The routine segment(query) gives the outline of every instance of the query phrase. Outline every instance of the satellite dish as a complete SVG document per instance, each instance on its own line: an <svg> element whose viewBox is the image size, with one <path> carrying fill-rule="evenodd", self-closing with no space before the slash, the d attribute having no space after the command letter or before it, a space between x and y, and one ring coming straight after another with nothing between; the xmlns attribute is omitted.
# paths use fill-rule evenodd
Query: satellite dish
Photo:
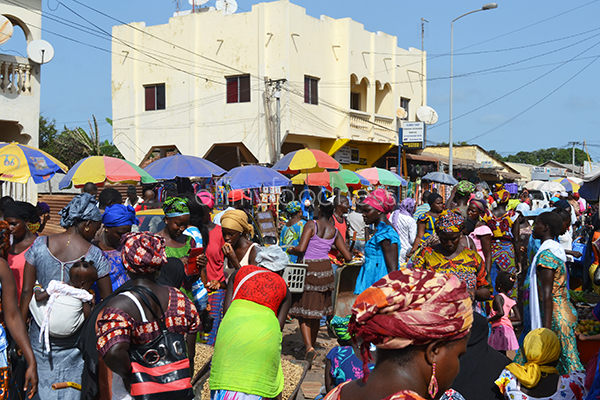
<svg viewBox="0 0 600 400"><path fill-rule="evenodd" d="M208 0L188 0L190 5L195 6L200 6L208 2Z"/></svg>
<svg viewBox="0 0 600 400"><path fill-rule="evenodd" d="M407 111L402 107L398 107L396 110L396 116L401 119L403 119L407 117L408 115Z"/></svg>
<svg viewBox="0 0 600 400"><path fill-rule="evenodd" d="M430 125L435 124L438 120L438 115L436 111L432 108L428 106L422 106L417 109L416 114L419 121L423 122L428 125Z"/></svg>
<svg viewBox="0 0 600 400"><path fill-rule="evenodd" d="M39 40L34 40L28 44L27 49L27 53L30 60L36 63L40 64L44 64L52 60L54 56L54 50L52 46L48 42L44 40L38 39Z"/></svg>
<svg viewBox="0 0 600 400"><path fill-rule="evenodd" d="M235 0L217 0L215 5L217 10L222 11L224 15L230 15L236 12L237 8L237 4Z"/></svg>
<svg viewBox="0 0 600 400"><path fill-rule="evenodd" d="M12 37L13 31L13 26L11 22L5 16L1 15L0 16L0 45L4 44L5 43Z"/></svg>

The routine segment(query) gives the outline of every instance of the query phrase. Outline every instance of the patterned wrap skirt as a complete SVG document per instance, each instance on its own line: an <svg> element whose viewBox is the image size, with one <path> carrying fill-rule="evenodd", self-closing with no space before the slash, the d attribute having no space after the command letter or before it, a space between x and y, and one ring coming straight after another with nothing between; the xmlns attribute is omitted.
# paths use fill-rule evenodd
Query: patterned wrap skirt
<svg viewBox="0 0 600 400"><path fill-rule="evenodd" d="M320 320L323 316L329 316L333 315L332 297L332 291L334 288L334 273L330 259L321 259L319 260L304 260L308 266L304 286L304 292L292 295L292 305L290 309L289 315L297 318L312 319L316 319Z"/></svg>
<svg viewBox="0 0 600 400"><path fill-rule="evenodd" d="M516 264L514 247L512 241L497 240L493 240L491 244L491 252L492 260L491 277L492 281L490 282L494 288L494 295L497 295L496 286L496 279L499 272L504 271L512 274L516 274ZM512 299L517 299L517 284L512 290L507 293Z"/></svg>

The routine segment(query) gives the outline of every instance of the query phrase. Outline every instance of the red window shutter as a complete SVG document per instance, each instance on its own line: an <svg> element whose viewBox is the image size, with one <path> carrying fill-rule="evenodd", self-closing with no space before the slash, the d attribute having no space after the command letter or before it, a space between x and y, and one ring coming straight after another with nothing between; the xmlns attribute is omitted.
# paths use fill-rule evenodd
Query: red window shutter
<svg viewBox="0 0 600 400"><path fill-rule="evenodd" d="M250 77L251 76L248 75L244 76L240 76L239 79L239 91L240 89L239 100L241 102L250 102L251 100L251 92Z"/></svg>
<svg viewBox="0 0 600 400"><path fill-rule="evenodd" d="M238 78L236 77L234 78L227 78L227 103L237 103L238 101Z"/></svg>
<svg viewBox="0 0 600 400"><path fill-rule="evenodd" d="M304 102L306 103L310 103L310 78L305 76L304 85Z"/></svg>
<svg viewBox="0 0 600 400"><path fill-rule="evenodd" d="M155 110L156 108L155 86L149 86L145 87L145 109L146 111L151 110Z"/></svg>
<svg viewBox="0 0 600 400"><path fill-rule="evenodd" d="M318 105L318 80L314 78L311 78L310 81L311 88L310 95L311 95L310 99L310 103L314 105Z"/></svg>

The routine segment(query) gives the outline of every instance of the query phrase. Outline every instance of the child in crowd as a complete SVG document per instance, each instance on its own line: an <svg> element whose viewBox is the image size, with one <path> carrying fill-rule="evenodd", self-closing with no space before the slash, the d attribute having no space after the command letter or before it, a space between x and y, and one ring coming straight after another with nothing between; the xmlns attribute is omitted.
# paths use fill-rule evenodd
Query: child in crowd
<svg viewBox="0 0 600 400"><path fill-rule="evenodd" d="M325 389L327 394L337 386L347 381L363 378L363 365L359 349L353 343L347 329L349 318L342 318L335 315L330 324L337 337L338 346L330 350L326 357L325 364ZM373 370L375 363L369 363L369 369ZM371 354L373 360L375 356L374 345Z"/></svg>
<svg viewBox="0 0 600 400"><path fill-rule="evenodd" d="M498 274L496 281L496 290L499 294L494 297L491 314L488 320L492 326L492 330L487 343L502 354L506 355L506 351L519 349L519 345L511 321L517 321L521 319L517 308L514 308L515 315L514 319L510 317L511 310L516 305L516 301L510 298L507 294L513 289L516 280L515 276L503 271Z"/></svg>
<svg viewBox="0 0 600 400"><path fill-rule="evenodd" d="M50 343L49 336L58 337L68 337L80 329L86 318L91 314L93 296L89 291L97 279L97 272L93 261L86 261L82 259L74 264L69 271L69 284L55 280L50 281L46 290L39 285L34 286L34 297L30 304L30 310L41 328L39 340L45 339L46 350L50 352Z"/></svg>

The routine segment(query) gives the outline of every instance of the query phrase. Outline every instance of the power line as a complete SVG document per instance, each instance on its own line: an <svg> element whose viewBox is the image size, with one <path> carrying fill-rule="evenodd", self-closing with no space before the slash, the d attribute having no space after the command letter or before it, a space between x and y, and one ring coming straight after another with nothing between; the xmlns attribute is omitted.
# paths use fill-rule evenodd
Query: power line
<svg viewBox="0 0 600 400"><path fill-rule="evenodd" d="M546 76L560 68L565 65L570 61L576 58L600 44L600 42L598 42L593 45L589 47L575 56L569 60L562 63L556 67L552 69L519 87L499 97L465 113L453 118L455 120L462 118L474 112L486 107L515 93L521 90ZM429 129L434 129L449 123L449 120L442 123L439 123ZM591 61L592 63L598 59L598 56ZM478 138L476 137L470 140Z"/></svg>
<svg viewBox="0 0 600 400"><path fill-rule="evenodd" d="M576 77L589 67L596 61L600 58L600 55L593 60L564 82L549 93L513 117L497 126L481 134L476 136L466 141L469 142L486 135L506 125L533 108L559 90Z"/></svg>

